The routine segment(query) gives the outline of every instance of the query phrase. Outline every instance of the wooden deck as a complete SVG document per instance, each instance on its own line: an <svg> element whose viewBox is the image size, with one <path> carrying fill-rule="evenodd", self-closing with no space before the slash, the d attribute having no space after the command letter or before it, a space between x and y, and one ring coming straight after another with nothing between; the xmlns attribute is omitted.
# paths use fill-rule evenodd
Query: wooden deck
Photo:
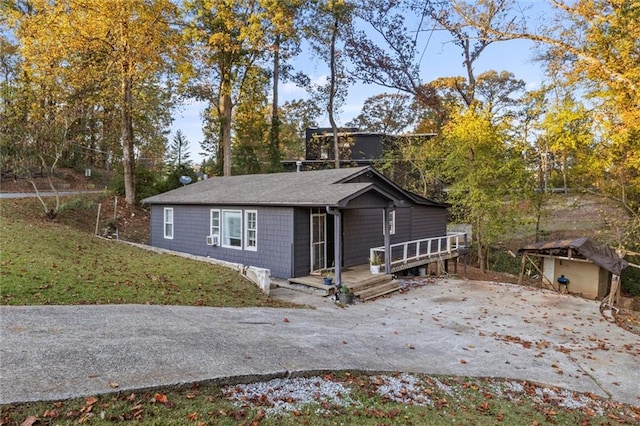
<svg viewBox="0 0 640 426"><path fill-rule="evenodd" d="M447 269L447 264L450 259L455 259L466 252L467 239L465 233L450 233L445 236L422 239L392 244L390 248L390 271L384 271L385 247L375 247L370 249L370 259L378 258L383 260L382 273L378 274L372 274L368 264L364 264L342 269L342 283L347 285L362 300L370 299L399 290L402 286L394 278L394 273L432 264L437 264L437 275ZM322 274L315 274L302 277L290 278L286 286L290 288L327 296L335 293L335 285L326 285ZM457 271L457 262L455 266Z"/></svg>
<svg viewBox="0 0 640 426"><path fill-rule="evenodd" d="M433 263L443 264L450 259L458 258L466 249L467 239L465 233L452 232L444 236L428 238L397 243L390 245L390 251L388 255L384 247L375 247L370 249L370 258L378 258L383 260L390 256L390 269L388 272L393 273Z"/></svg>
<svg viewBox="0 0 640 426"><path fill-rule="evenodd" d="M372 299L398 290L402 287L394 279L392 274L371 274L368 264L364 264L342 269L342 284L348 286L361 301ZM331 295L335 293L335 285L328 286L324 284L324 275L313 275L288 279L290 288L296 289L319 295L326 296Z"/></svg>
<svg viewBox="0 0 640 426"><path fill-rule="evenodd" d="M396 263L392 264L391 271L393 273L413 268L431 264L436 263L444 262L451 259L456 259L459 255L458 250L450 253L444 253L428 255L421 256L415 259L409 260L402 263Z"/></svg>

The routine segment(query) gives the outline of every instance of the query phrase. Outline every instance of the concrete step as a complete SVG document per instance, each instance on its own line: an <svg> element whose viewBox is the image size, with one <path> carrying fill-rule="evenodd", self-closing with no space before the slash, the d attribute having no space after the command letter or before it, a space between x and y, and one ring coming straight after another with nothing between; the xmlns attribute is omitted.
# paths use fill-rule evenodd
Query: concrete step
<svg viewBox="0 0 640 426"><path fill-rule="evenodd" d="M318 286L287 281L282 280L277 282L276 286L303 292L309 294L321 296L328 296L335 293L335 286Z"/></svg>
<svg viewBox="0 0 640 426"><path fill-rule="evenodd" d="M400 290L402 286L398 280L393 280L383 283L367 288L363 290L354 291L354 293L361 301L365 301L391 293Z"/></svg>

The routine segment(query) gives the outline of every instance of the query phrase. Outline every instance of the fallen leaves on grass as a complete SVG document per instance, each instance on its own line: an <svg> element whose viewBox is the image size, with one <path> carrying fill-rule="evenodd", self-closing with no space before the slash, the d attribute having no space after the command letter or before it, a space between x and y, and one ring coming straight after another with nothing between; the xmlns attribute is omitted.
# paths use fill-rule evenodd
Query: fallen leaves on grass
<svg viewBox="0 0 640 426"><path fill-rule="evenodd" d="M31 426L35 424L35 423L39 421L39 418L34 416L28 416L21 424L21 426Z"/></svg>

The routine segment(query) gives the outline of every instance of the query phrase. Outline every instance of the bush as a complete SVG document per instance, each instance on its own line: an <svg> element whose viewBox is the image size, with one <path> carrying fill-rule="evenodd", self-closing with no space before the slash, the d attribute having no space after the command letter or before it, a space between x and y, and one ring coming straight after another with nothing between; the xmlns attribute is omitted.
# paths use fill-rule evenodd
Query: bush
<svg viewBox="0 0 640 426"><path fill-rule="evenodd" d="M89 197L74 197L73 199L60 205L58 213L62 213L68 210L89 210L95 207L96 201Z"/></svg>
<svg viewBox="0 0 640 426"><path fill-rule="evenodd" d="M621 287L622 293L635 297L636 296L640 296L640 269L633 267L627 267L623 272L621 278Z"/></svg>
<svg viewBox="0 0 640 426"><path fill-rule="evenodd" d="M138 167L135 169L136 203L143 199L157 194L160 192L156 189L157 179L154 173L146 168ZM119 173L114 176L110 186L113 191L117 194L123 196L125 195L124 180L123 173Z"/></svg>

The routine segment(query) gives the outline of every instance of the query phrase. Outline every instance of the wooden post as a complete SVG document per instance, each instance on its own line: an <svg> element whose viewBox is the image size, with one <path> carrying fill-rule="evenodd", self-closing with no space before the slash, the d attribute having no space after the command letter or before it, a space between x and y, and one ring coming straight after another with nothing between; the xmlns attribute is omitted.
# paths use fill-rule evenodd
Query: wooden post
<svg viewBox="0 0 640 426"><path fill-rule="evenodd" d="M518 285L522 285L524 272L525 270L525 266L527 257L527 253L525 252L522 257L520 275L519 273Z"/></svg>
<svg viewBox="0 0 640 426"><path fill-rule="evenodd" d="M612 281L610 293L608 303L613 306L619 306L620 288L620 276L614 274L613 276L612 274Z"/></svg>
<svg viewBox="0 0 640 426"><path fill-rule="evenodd" d="M98 208L96 223L95 232L96 237L98 234L100 217L101 211L101 207L102 203L99 203Z"/></svg>
<svg viewBox="0 0 640 426"><path fill-rule="evenodd" d="M389 207L383 209L383 221L384 225L383 229L384 245L384 250L385 273L390 275L391 271L391 257L389 225ZM405 247L405 259L406 257L406 245Z"/></svg>
<svg viewBox="0 0 640 426"><path fill-rule="evenodd" d="M336 281L336 286L342 285L342 272L341 268L342 258L342 241L341 218L341 213L337 208L334 217L334 255L335 263L334 268L334 273Z"/></svg>

